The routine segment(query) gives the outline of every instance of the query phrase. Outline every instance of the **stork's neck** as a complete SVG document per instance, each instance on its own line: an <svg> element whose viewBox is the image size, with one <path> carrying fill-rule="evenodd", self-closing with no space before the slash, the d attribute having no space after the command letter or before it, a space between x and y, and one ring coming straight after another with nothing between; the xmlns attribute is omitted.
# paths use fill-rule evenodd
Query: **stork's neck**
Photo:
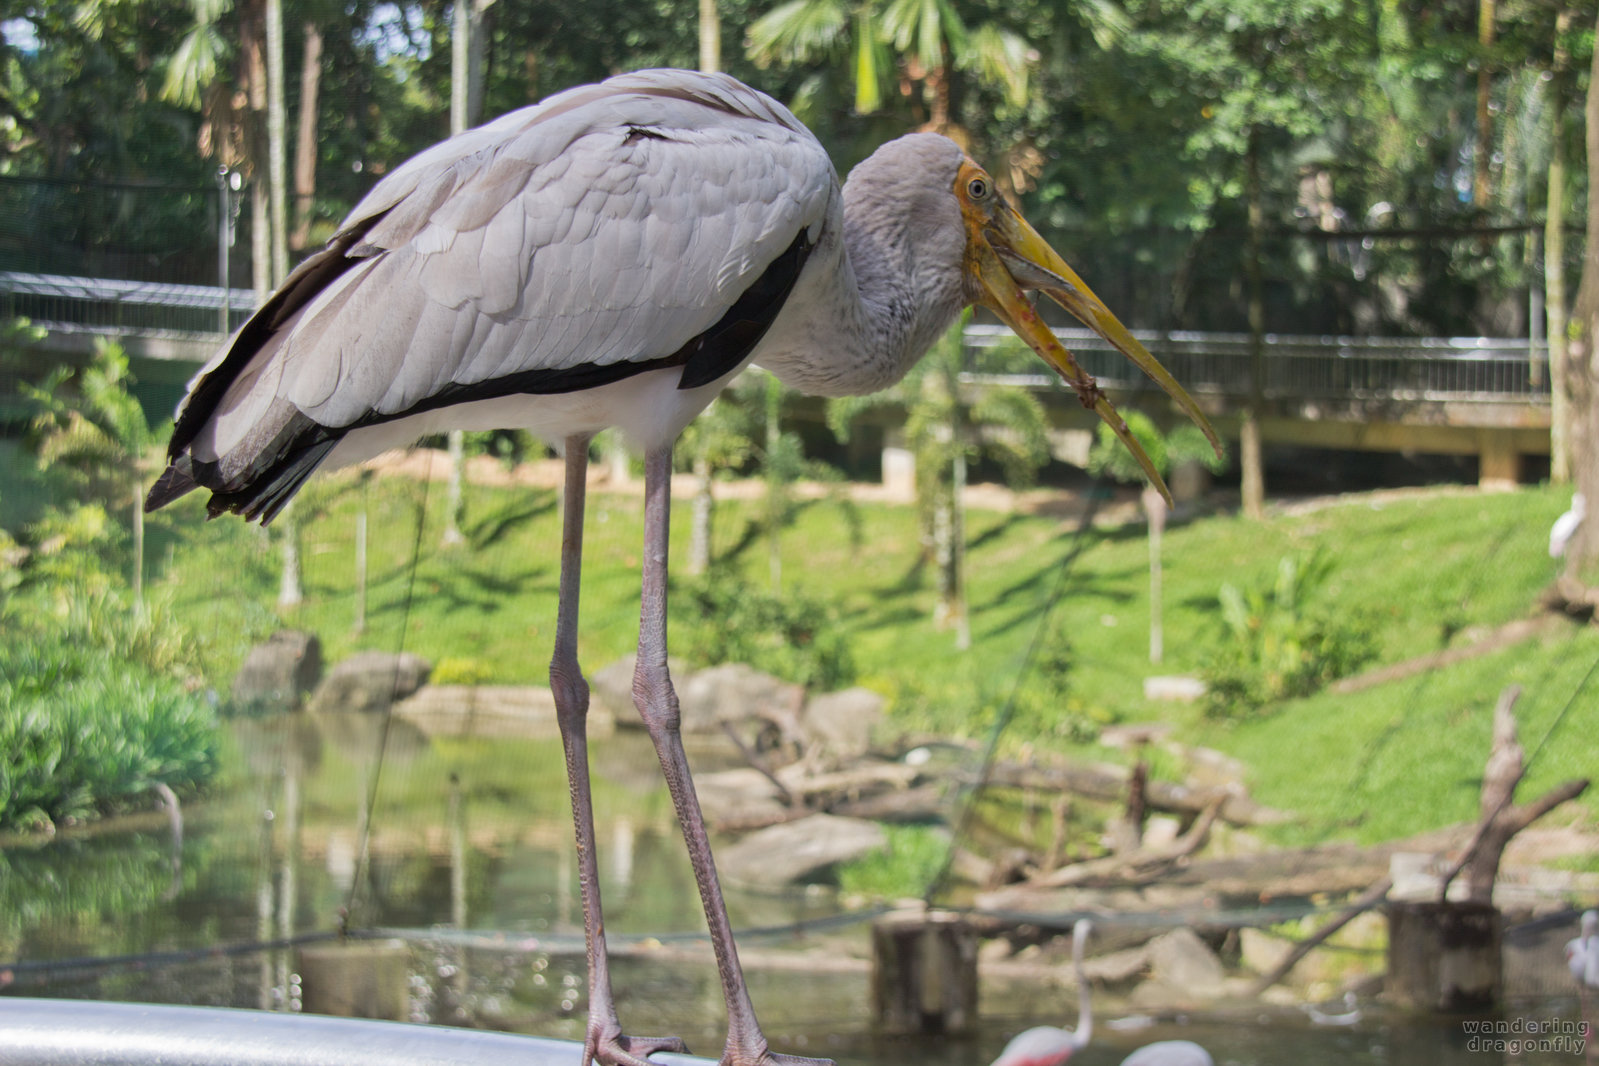
<svg viewBox="0 0 1599 1066"><path fill-rule="evenodd" d="M788 385L813 395L835 396L867 394L889 387L902 379L944 330L951 325L966 302L961 289L960 248L943 239L928 240L925 223L903 199L852 182L843 192L842 210L830 213L823 234L767 344L756 358Z"/></svg>

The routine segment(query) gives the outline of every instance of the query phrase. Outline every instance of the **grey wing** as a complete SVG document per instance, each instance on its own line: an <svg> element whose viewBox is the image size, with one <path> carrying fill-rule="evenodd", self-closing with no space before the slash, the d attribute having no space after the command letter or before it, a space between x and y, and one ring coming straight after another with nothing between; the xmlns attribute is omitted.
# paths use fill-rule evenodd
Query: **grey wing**
<svg viewBox="0 0 1599 1066"><path fill-rule="evenodd" d="M222 507L269 513L303 481L269 485L295 448L315 464L342 432L441 404L514 391L560 391L660 363L717 325L784 255L811 240L838 209L837 182L822 147L783 113L755 114L744 100L713 95L713 104L677 92L619 91L609 83L557 97L423 152L372 191L331 248L306 263L242 333L226 356L194 388L172 442L177 474L216 490ZM725 80L693 83L695 89L736 87L758 103L767 99ZM264 509L254 499L267 489L273 498Z"/></svg>

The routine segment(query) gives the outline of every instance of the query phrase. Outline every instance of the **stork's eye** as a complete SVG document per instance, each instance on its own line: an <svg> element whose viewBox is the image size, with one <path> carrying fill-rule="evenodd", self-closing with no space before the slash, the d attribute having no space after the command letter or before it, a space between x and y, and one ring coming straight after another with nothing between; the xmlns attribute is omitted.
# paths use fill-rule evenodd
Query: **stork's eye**
<svg viewBox="0 0 1599 1066"><path fill-rule="evenodd" d="M971 200L980 202L987 199L991 193L991 187L988 180L982 177L974 177L968 183L967 190Z"/></svg>

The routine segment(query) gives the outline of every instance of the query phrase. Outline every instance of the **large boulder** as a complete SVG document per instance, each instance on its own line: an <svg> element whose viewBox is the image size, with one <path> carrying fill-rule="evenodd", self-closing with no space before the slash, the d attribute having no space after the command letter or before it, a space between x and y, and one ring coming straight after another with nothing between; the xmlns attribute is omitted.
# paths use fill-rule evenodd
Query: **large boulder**
<svg viewBox="0 0 1599 1066"><path fill-rule="evenodd" d="M790 734L803 698L803 686L781 680L743 663L726 663L694 672L676 685L682 717L682 731L686 734L721 734L725 723L739 723L757 719L777 725L782 733Z"/></svg>
<svg viewBox="0 0 1599 1066"><path fill-rule="evenodd" d="M314 634L282 629L251 649L233 682L231 696L235 707L251 712L289 711L297 707L304 696L315 688L323 676L323 663L319 639Z"/></svg>
<svg viewBox="0 0 1599 1066"><path fill-rule="evenodd" d="M1151 941L1148 948L1152 980L1192 1000L1212 999L1223 994L1225 974L1221 961L1208 945L1189 928L1177 928Z"/></svg>
<svg viewBox="0 0 1599 1066"><path fill-rule="evenodd" d="M643 728L643 724L633 700L632 686L637 656L630 654L588 674L587 678L591 692L591 712L595 703L608 712L617 726L625 728ZM668 658L668 670L675 680L688 674L687 664L675 658Z"/></svg>
<svg viewBox="0 0 1599 1066"><path fill-rule="evenodd" d="M755 832L718 852L717 865L722 876L730 882L752 887L773 889L804 881L835 865L865 856L888 846L886 833L880 825L866 820L816 814L799 820L774 826Z"/></svg>
<svg viewBox="0 0 1599 1066"><path fill-rule="evenodd" d="M309 710L319 713L350 711L381 711L418 690L426 681L431 669L428 661L414 654L366 651L356 653L338 664L317 688L308 705Z"/></svg>
<svg viewBox="0 0 1599 1066"><path fill-rule="evenodd" d="M807 753L833 765L848 763L868 755L873 730L883 718L885 699L880 695L867 689L857 687L815 696L806 703L803 718L803 726L807 740Z"/></svg>

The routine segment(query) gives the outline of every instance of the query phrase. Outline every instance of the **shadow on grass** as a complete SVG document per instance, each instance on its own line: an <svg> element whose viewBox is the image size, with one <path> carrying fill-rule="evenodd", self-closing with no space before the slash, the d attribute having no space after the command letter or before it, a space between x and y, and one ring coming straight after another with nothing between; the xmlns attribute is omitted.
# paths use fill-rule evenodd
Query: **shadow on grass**
<svg viewBox="0 0 1599 1066"><path fill-rule="evenodd" d="M553 511L557 501L556 494L549 490L537 490L530 498L519 497L507 501L494 510L484 515L464 531L471 549L475 551L482 551L497 543L510 533Z"/></svg>

